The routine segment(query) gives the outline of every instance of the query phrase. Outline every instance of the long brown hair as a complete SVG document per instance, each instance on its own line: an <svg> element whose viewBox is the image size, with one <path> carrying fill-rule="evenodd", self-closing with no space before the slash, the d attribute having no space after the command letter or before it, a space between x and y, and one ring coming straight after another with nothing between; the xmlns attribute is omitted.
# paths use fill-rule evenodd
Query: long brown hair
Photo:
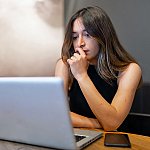
<svg viewBox="0 0 150 150"><path fill-rule="evenodd" d="M135 59L126 51L120 43L112 23L110 19L106 13L105 14L104 10L99 7L95 6L96 7L91 7L83 8L75 13L71 18L67 26L63 45L62 50L62 59L66 64L66 60L71 57L74 52L72 34L73 24L76 19L80 17L87 32L98 42L100 50L99 51L98 61L96 67L97 73L107 82L111 84L112 80L117 78L117 75L119 71L123 71L129 64L133 62L137 63Z"/></svg>

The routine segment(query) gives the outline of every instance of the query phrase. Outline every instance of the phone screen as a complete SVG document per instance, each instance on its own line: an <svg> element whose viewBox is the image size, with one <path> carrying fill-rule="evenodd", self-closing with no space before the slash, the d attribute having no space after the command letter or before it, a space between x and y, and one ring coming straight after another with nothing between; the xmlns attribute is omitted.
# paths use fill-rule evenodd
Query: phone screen
<svg viewBox="0 0 150 150"><path fill-rule="evenodd" d="M106 133L105 136L104 145L107 146L122 147L131 147L131 144L129 138L127 134L117 133Z"/></svg>

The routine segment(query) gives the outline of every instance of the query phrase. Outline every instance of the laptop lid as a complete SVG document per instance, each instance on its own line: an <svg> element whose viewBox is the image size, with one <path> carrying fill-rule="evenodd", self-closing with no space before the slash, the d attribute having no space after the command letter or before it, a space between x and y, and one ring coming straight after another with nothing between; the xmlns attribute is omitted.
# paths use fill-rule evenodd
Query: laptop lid
<svg viewBox="0 0 150 150"><path fill-rule="evenodd" d="M56 77L2 77L0 80L0 139L8 140L13 141L36 145L47 147L57 148L62 149L69 149L69 150L80 148L86 146L85 142L87 143L85 139L84 139L76 144L74 136L74 130L73 130L70 118L68 102L64 91L63 82L60 78ZM101 136L98 132L97 136L95 135L97 138Z"/></svg>

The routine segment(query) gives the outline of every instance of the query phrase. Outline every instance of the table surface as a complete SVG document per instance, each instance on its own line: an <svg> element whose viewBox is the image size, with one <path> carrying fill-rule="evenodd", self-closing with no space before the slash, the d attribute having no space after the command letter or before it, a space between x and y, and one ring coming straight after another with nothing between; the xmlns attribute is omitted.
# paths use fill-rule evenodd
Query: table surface
<svg viewBox="0 0 150 150"><path fill-rule="evenodd" d="M83 149L86 150L109 150L113 149L120 150L150 150L150 137L146 136L145 136L134 134L127 133L129 137L131 144L131 148L122 148L108 147L104 146L104 137L106 132L104 132L103 137L94 142L85 148ZM5 141L0 140L0 150L53 150L49 148L44 148L36 146L29 145L17 143Z"/></svg>

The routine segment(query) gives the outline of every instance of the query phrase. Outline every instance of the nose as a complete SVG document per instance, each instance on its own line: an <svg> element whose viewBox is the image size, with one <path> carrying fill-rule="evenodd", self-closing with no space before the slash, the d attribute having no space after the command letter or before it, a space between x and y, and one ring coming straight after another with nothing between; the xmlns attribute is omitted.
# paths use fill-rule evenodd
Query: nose
<svg viewBox="0 0 150 150"><path fill-rule="evenodd" d="M82 36L80 36L78 40L78 47L84 47L85 46L85 42Z"/></svg>

